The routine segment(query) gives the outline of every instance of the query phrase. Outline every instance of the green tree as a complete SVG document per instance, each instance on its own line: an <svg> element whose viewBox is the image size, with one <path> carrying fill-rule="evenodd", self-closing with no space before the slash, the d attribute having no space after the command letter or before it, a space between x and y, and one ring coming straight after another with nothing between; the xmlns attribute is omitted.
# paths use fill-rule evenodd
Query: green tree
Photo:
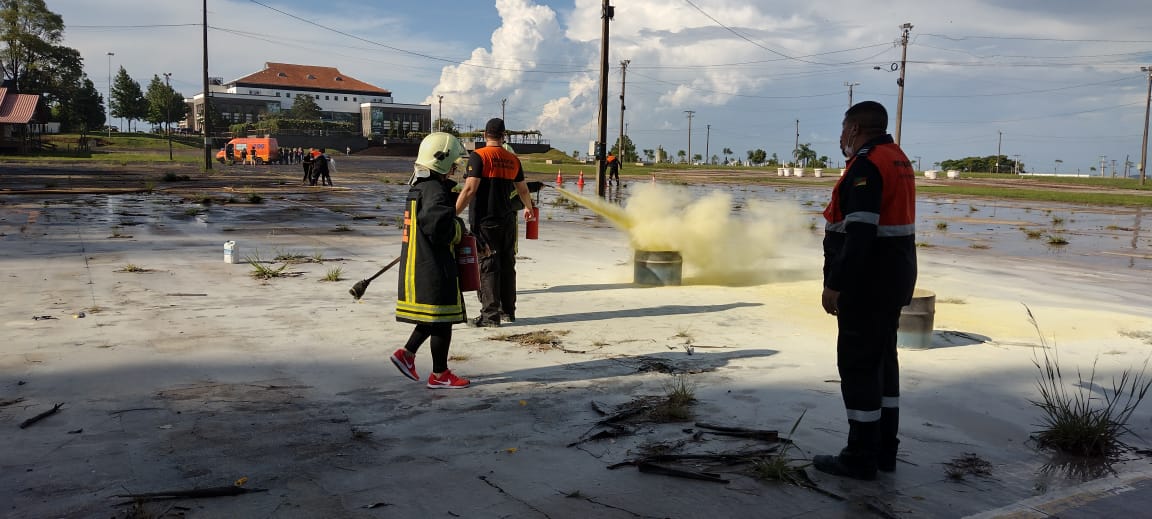
<svg viewBox="0 0 1152 519"><path fill-rule="evenodd" d="M154 125L158 125L181 121L187 116L187 106L184 102L184 96L173 89L155 74L145 95L148 105L146 120Z"/></svg>
<svg viewBox="0 0 1152 519"><path fill-rule="evenodd" d="M122 66L114 80L111 92L111 115L128 120L128 131L132 131L132 121L141 120L148 116L148 101L144 96L139 83L132 79Z"/></svg>
<svg viewBox="0 0 1152 519"><path fill-rule="evenodd" d="M77 131L83 133L103 127L106 121L105 108L102 96L91 80L85 75L77 88L72 92L71 101L59 103L52 107L53 118L61 123L62 128L68 131Z"/></svg>
<svg viewBox="0 0 1152 519"><path fill-rule="evenodd" d="M42 62L45 56L50 54L63 37L64 22L61 16L48 10L44 0L0 0L0 41L5 45L0 51L0 66L6 79L10 79L17 91L35 92L24 79L31 71L44 68Z"/></svg>
<svg viewBox="0 0 1152 519"><path fill-rule="evenodd" d="M776 152L772 154L767 164L769 166L777 167L781 165L779 158Z"/></svg>
<svg viewBox="0 0 1152 519"><path fill-rule="evenodd" d="M755 150L748 150L747 153L748 162L751 164L764 164L767 158L767 152L761 149L757 149Z"/></svg>
<svg viewBox="0 0 1152 519"><path fill-rule="evenodd" d="M441 118L433 121L432 126L433 129L439 128L439 131L449 133L458 137L459 137L459 132L453 119L449 118Z"/></svg>
<svg viewBox="0 0 1152 519"><path fill-rule="evenodd" d="M817 160L817 155L815 151L811 149L811 143L804 143L799 145L796 151L796 162L802 167L807 167Z"/></svg>
<svg viewBox="0 0 1152 519"><path fill-rule="evenodd" d="M702 154L696 153L698 154L693 154L692 160L694 164L699 163L703 161L703 157Z"/></svg>
<svg viewBox="0 0 1152 519"><path fill-rule="evenodd" d="M321 115L321 109L312 96L306 94L297 96L294 101L292 107L289 111L289 117L294 119L313 120L320 119Z"/></svg>
<svg viewBox="0 0 1152 519"><path fill-rule="evenodd" d="M728 157L733 154L733 152L730 148L727 147L723 148L722 153L724 156L724 162L727 163L728 161Z"/></svg>
<svg viewBox="0 0 1152 519"><path fill-rule="evenodd" d="M677 155L681 163L684 163L685 161L686 154L685 150L678 150Z"/></svg>
<svg viewBox="0 0 1152 519"><path fill-rule="evenodd" d="M653 162L654 160L655 150L651 149L643 149L642 152L648 162Z"/></svg>
<svg viewBox="0 0 1152 519"><path fill-rule="evenodd" d="M616 142L608 152L615 155L623 162L637 162L638 158L635 146L628 135L621 136L624 144L623 147L623 152L620 151L621 138L618 137Z"/></svg>
<svg viewBox="0 0 1152 519"><path fill-rule="evenodd" d="M579 150L573 150L571 153L572 158L574 159L578 159L580 154Z"/></svg>

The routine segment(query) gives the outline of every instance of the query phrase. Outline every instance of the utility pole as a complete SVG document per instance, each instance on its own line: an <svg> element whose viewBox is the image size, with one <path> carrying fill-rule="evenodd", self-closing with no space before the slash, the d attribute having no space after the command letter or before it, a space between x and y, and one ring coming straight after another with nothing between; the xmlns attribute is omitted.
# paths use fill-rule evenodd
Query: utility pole
<svg viewBox="0 0 1152 519"><path fill-rule="evenodd" d="M174 160L173 155L171 131L171 104L172 92L170 86L170 78L172 74L167 72L163 74L165 78L166 90L165 95L166 93L166 116L167 136L169 151L169 159L170 161Z"/></svg>
<svg viewBox="0 0 1152 519"><path fill-rule="evenodd" d="M503 98L501 102L501 119L505 121L505 125L507 126L507 123L505 115L505 110L506 106L507 98Z"/></svg>
<svg viewBox="0 0 1152 519"><path fill-rule="evenodd" d="M620 98L620 136L618 141L617 160L622 161L625 159L624 137L626 132L625 127L625 100L626 78L627 68L631 60L623 60L620 62L622 69L621 91Z"/></svg>
<svg viewBox="0 0 1152 519"><path fill-rule="evenodd" d="M1100 158L1100 166L1099 171L1102 179L1104 175L1105 165L1106 160L1105 162L1106 155L1101 155Z"/></svg>
<svg viewBox="0 0 1152 519"><path fill-rule="evenodd" d="M106 128L109 139L111 136L111 119L110 108L112 99L111 82L111 58L115 55L112 51L107 53L108 59L108 96L106 109L108 116L107 114Z"/></svg>
<svg viewBox="0 0 1152 519"><path fill-rule="evenodd" d="M919 171L922 171L921 166L921 156L915 156L914 158L916 159L917 167L916 169Z"/></svg>
<svg viewBox="0 0 1152 519"><path fill-rule="evenodd" d="M798 157L798 141L800 133L799 130L799 121L797 118L795 122L796 126L796 131L794 149L793 153L794 161L797 161L793 165L795 166L799 162Z"/></svg>
<svg viewBox="0 0 1152 519"><path fill-rule="evenodd" d="M1147 164L1147 146L1149 135L1149 107L1152 106L1152 66L1142 66L1140 70L1147 74L1148 80L1148 93L1146 99L1146 109L1144 129L1142 143L1142 148L1140 168L1140 185L1144 185L1146 176Z"/></svg>
<svg viewBox="0 0 1152 519"><path fill-rule="evenodd" d="M994 173L998 173L999 160L1001 156L1002 136L1003 131L998 131L998 146L994 164Z"/></svg>
<svg viewBox="0 0 1152 519"><path fill-rule="evenodd" d="M1112 162L1111 177L1115 179L1116 167L1116 159L1112 159L1111 162Z"/></svg>
<svg viewBox="0 0 1152 519"><path fill-rule="evenodd" d="M692 162L691 143L692 129L692 121L695 111L691 110L686 110L685 113L687 114L688 122L688 140L687 159L689 164L693 163Z"/></svg>
<svg viewBox="0 0 1152 519"><path fill-rule="evenodd" d="M1019 175L1019 154L1014 154L1015 162L1014 160L1013 174L1018 175Z"/></svg>
<svg viewBox="0 0 1152 519"><path fill-rule="evenodd" d="M707 125L706 140L706 152L704 158L704 163L711 164L710 157L710 130L711 124Z"/></svg>
<svg viewBox="0 0 1152 519"><path fill-rule="evenodd" d="M608 73L609 37L609 25L614 16L614 7L609 4L609 0L602 0L602 35L600 69L599 109L598 114L598 138L595 149L597 164L597 195L605 198L607 180L605 175L606 163L607 115L608 87L607 83Z"/></svg>
<svg viewBox="0 0 1152 519"><path fill-rule="evenodd" d="M844 86L848 87L848 98L849 102L848 105L850 109L853 104L853 90L854 86L858 86L861 84L858 82L844 82Z"/></svg>
<svg viewBox="0 0 1152 519"><path fill-rule="evenodd" d="M905 78L907 46L909 39L909 33L913 26L911 23L905 23L901 26L902 32L901 42L902 48L902 55L900 69L900 76L898 80L899 93L898 98L895 132L895 142L898 146L901 141L901 131Z"/></svg>
<svg viewBox="0 0 1152 519"><path fill-rule="evenodd" d="M442 125L442 104L444 96L442 95L438 95L438 115L436 129L437 132L441 131Z"/></svg>
<svg viewBox="0 0 1152 519"><path fill-rule="evenodd" d="M209 75L208 68L208 20L207 0L203 0L203 18L202 22L203 40L203 106L202 111L203 119L202 128L204 140L204 154L205 170L209 172L212 168L212 156L213 146L211 134L211 122L209 101L210 97Z"/></svg>

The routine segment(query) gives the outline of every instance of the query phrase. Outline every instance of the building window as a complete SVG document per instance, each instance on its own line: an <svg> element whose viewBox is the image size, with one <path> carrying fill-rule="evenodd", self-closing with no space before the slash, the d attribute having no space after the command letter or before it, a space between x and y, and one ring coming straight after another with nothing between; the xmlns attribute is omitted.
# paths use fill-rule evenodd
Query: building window
<svg viewBox="0 0 1152 519"><path fill-rule="evenodd" d="M345 101L348 101L348 97L346 96L345 95L343 100Z"/></svg>
<svg viewBox="0 0 1152 519"><path fill-rule="evenodd" d="M285 97L290 98L291 98L292 94L289 92L287 93L285 93Z"/></svg>
<svg viewBox="0 0 1152 519"><path fill-rule="evenodd" d="M357 102L357 98L355 97L353 97L353 102Z"/></svg>
<svg viewBox="0 0 1152 519"><path fill-rule="evenodd" d="M329 100L329 96L327 94L325 97L325 100Z"/></svg>

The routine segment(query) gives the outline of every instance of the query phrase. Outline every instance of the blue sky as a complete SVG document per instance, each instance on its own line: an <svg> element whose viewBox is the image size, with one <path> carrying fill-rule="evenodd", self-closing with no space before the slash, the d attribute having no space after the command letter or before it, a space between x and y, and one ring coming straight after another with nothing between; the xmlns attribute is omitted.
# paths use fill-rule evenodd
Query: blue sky
<svg viewBox="0 0 1152 519"><path fill-rule="evenodd" d="M798 119L801 143L810 143L818 154L838 158L836 141L851 82L855 101L874 99L886 105L895 120L898 75L900 24L911 22L902 127L903 147L927 169L938 160L996 153L1017 156L1033 171L1089 171L1100 159L1139 162L1147 81L1139 66L1152 64L1152 12L1143 1L996 0L937 2L879 0L866 4L844 0L618 0L610 48L608 133L612 142L619 131L620 60L632 60L627 73L627 131L639 148L688 149L688 110L693 110L691 153L719 155L725 146L741 157L756 147L786 158L794 147ZM247 0L209 0L210 74L230 80L258 70L268 61L335 66L348 75L393 91L397 103L429 103L444 94L443 114L465 127L482 125L507 98L507 118L511 129L540 129L557 149L586 151L595 133L599 80L600 0L460 2ZM173 73L173 86L188 96L200 90L201 61L200 30L200 24L200 0L48 0L48 7L65 18L65 43L81 51L89 76L105 91L111 51L113 73L121 65L144 86L154 74Z"/></svg>

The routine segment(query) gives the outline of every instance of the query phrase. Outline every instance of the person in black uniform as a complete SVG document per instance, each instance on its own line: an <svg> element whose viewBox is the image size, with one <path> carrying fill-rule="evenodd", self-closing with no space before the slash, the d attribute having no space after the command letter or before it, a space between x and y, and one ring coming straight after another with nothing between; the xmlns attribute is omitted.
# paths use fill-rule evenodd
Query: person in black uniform
<svg viewBox="0 0 1152 519"><path fill-rule="evenodd" d="M843 153L849 160L824 212L827 222L824 243L824 287L821 300L824 311L836 317L838 326L837 361L849 426L847 445L838 455L820 455L813 457L813 467L822 472L863 480L875 479L878 471L894 471L898 446L899 382L896 337L902 307L910 303L917 276L915 241L915 199L914 170L906 155L887 133L887 112L881 104L869 100L852 106L845 114L840 141Z"/></svg>
<svg viewBox="0 0 1152 519"><path fill-rule="evenodd" d="M392 353L390 360L407 378L420 381L415 365L415 355L423 343L431 337L432 372L427 381L427 387L435 389L456 389L468 387L469 381L454 374L447 366L453 324L466 321L464 303L459 284L459 273L454 251L465 231L463 221L456 216L454 187L456 183L449 178L456 169L455 163L467 152L458 139L449 133L431 133L421 143L410 190L406 199L396 311L396 320L416 325L405 346Z"/></svg>
<svg viewBox="0 0 1152 519"><path fill-rule="evenodd" d="M521 163L515 154L503 148L505 133L504 121L498 117L487 121L484 133L487 145L474 151L469 158L464 186L456 203L457 214L462 213L465 207L469 208L469 224L478 241L481 280L479 294L482 307L479 316L470 324L480 327L499 327L503 313L505 320L515 322L516 300L516 282L515 259L517 239L517 210L509 196L514 190L524 209L525 219L535 219L535 212Z"/></svg>

